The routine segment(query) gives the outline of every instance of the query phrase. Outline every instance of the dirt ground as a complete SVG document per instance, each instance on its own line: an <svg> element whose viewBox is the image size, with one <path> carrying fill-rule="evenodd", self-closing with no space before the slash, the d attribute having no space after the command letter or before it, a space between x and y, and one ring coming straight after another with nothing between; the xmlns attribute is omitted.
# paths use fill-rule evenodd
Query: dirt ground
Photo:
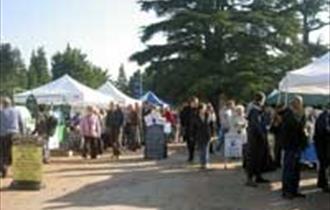
<svg viewBox="0 0 330 210"><path fill-rule="evenodd" d="M1 180L1 210L83 210L87 209L94 210L228 210L330 210L330 194L325 194L315 188L316 180L316 173L304 171L301 184L303 192L308 194L307 198L288 201L281 199L280 192L280 171L264 175L272 180L272 184L260 186L255 189L244 187L244 174L239 161L233 161L228 164L228 168L224 169L223 161L219 155L212 155L211 170L205 171L199 170L198 165L187 165L186 160L186 153L183 145L170 145L170 154L168 160L156 161L144 161L141 153L127 153L118 161L111 160L108 154L97 160L83 160L79 157L69 157L53 158L51 164L44 166L44 180L45 188L39 191L13 191L7 188L11 181L11 177Z"/></svg>

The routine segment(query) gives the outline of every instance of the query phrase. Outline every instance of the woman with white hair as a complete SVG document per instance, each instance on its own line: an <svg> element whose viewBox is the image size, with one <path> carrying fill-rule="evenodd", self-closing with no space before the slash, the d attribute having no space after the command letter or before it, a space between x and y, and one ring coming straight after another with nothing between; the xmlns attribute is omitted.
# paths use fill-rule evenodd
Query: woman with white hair
<svg viewBox="0 0 330 210"><path fill-rule="evenodd" d="M244 106L240 105L238 105L234 108L234 112L231 118L230 123L230 129L226 136L225 148L225 152L226 156L230 157L234 157L238 158L242 157L243 144L247 142L247 135L246 131L247 125L247 121L245 115L245 110ZM231 151L226 151L229 150Z"/></svg>
<svg viewBox="0 0 330 210"><path fill-rule="evenodd" d="M247 122L245 114L245 109L243 105L237 105L234 109L234 113L232 118L231 121L231 125L230 127L231 131L229 132L234 132L241 135L242 139L242 141L244 144L247 140L246 134Z"/></svg>
<svg viewBox="0 0 330 210"><path fill-rule="evenodd" d="M298 197L303 198L306 196L299 192L300 172L300 163L301 153L307 144L307 137L305 131L306 120L304 110L302 97L296 95L291 102L290 107L286 113L284 117L283 124L283 141L284 157L283 161L282 182L282 194L283 198L288 199L293 199Z"/></svg>

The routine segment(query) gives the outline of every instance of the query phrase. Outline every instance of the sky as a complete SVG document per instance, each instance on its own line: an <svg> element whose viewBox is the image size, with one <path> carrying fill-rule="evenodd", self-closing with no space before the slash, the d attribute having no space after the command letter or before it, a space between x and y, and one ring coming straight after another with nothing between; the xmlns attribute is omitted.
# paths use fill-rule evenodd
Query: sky
<svg viewBox="0 0 330 210"><path fill-rule="evenodd" d="M43 46L47 54L48 59L57 52L63 51L68 43L73 47L79 48L86 54L91 62L96 65L109 70L109 74L115 78L121 63L125 65L126 74L130 75L139 68L135 62L130 62L128 59L131 54L144 49L144 44L140 42L141 27L150 23L157 21L156 17L152 14L141 12L136 0L1 0L1 29L0 37L2 43L7 42L20 49L25 63L28 64L32 50L36 49L41 46ZM317 39L319 36L324 42L329 43L329 34L330 28L328 27L313 34L311 39Z"/></svg>

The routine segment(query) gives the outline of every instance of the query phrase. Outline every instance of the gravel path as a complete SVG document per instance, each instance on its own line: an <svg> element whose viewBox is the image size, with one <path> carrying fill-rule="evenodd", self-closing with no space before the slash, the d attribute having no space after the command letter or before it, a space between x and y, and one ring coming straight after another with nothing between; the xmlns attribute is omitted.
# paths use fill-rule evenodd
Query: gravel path
<svg viewBox="0 0 330 210"><path fill-rule="evenodd" d="M111 161L108 154L95 161L88 160L84 161L80 157L60 158L53 158L52 163L44 167L44 178L45 188L37 192L21 191L12 191L7 188L11 181L10 177L1 181L1 210L38 210L42 209L49 210L135 210L257 210L330 210L330 194L324 194L315 188L316 174L312 172L303 172L303 179L301 183L303 191L309 195L305 200L299 199L292 201L282 200L280 196L280 171L265 175L274 182L269 185L260 186L255 189L244 187L244 175L239 162L231 162L226 171L220 157L216 155L212 157L211 171L200 171L197 165L186 165L186 154L183 145L171 145L169 159L161 161L143 161L141 153L127 153L118 161Z"/></svg>

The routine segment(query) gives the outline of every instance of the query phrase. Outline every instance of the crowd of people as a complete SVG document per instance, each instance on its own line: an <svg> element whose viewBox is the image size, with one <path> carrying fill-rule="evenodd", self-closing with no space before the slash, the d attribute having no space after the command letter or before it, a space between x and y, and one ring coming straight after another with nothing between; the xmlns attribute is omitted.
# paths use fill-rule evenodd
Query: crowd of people
<svg viewBox="0 0 330 210"><path fill-rule="evenodd" d="M293 98L288 106L280 105L276 107L265 106L265 96L262 92L258 92L255 96L252 102L244 106L241 104L235 104L235 100L228 100L218 113L214 112L212 106L199 102L198 98L194 97L188 102L184 104L180 112L180 119L183 139L187 143L188 157L188 162L193 162L194 158L195 146L197 145L199 150L201 169L207 168L209 153L212 153L214 148L218 151L223 150L226 157L226 150L230 148L224 147L227 138L234 133L236 138L238 138L236 142L242 146L240 148L247 179L246 185L250 187L256 187L260 184L271 182L263 177L262 174L282 167L282 194L285 199L292 199L298 197L306 197L299 190L301 155L308 146L315 145L316 152L318 159L318 187L322 188L324 192L329 192L329 188L326 171L329 169L330 161L330 104L318 113L315 109L309 110L304 107L302 97L298 96ZM273 135L275 140L273 148L270 145L269 136ZM215 144L212 137L216 137L217 140ZM218 122L216 119L216 114L218 114Z"/></svg>
<svg viewBox="0 0 330 210"><path fill-rule="evenodd" d="M288 106L280 105L273 107L265 106L265 95L259 91L250 104L236 104L234 100L221 101L223 105L217 111L211 103L201 103L197 97L193 97L185 103L176 112L168 107L161 108L147 103L124 106L120 104L110 103L107 109L89 106L79 112L72 113L68 121L70 131L69 140L69 147L80 152L83 158L97 159L107 148L112 148L112 157L118 160L123 150L137 151L145 145L145 157L160 159L167 157L167 143L173 141L186 141L188 154L187 162L193 163L197 149L201 169L208 169L210 154L224 152L224 156L242 157L244 167L246 174L246 185L250 187L256 187L261 184L270 182L262 174L277 168L282 168L282 190L284 198L291 199L305 196L299 192L300 168L301 155L304 149L314 142L318 158L318 187L322 188L324 192L329 192L329 187L326 172L329 168L330 162L330 104L320 113L314 110L307 111L303 104L303 99L299 96L294 97ZM0 143L1 173L3 177L7 175L7 169L11 162L11 147L13 136L24 133L24 127L19 113L13 107L9 98L1 98L0 109L1 126L0 131ZM57 123L55 118L51 116L47 106L39 105L35 128L32 134L40 136L44 139L44 162L48 163L49 157L48 140L54 133ZM235 142L238 146L234 155L226 152L228 139L233 137L237 138ZM270 147L269 137L271 133L274 137L274 146Z"/></svg>
<svg viewBox="0 0 330 210"><path fill-rule="evenodd" d="M82 139L82 156L86 158L89 150L91 159L94 159L106 149L110 147L112 148L112 156L114 159L118 159L123 149L128 150L135 151L141 148L141 146L145 144L145 137L148 130L147 117L152 114L152 116L157 117L158 121L162 123L164 138L169 142L174 140L176 128L176 120L175 113L168 108L159 109L149 104L145 103L142 105L137 104L125 106L111 102L108 109L100 109L90 106L87 107L85 113L75 114L71 121L71 130L77 131L82 138L78 138L78 140ZM156 116L154 112L158 113Z"/></svg>

